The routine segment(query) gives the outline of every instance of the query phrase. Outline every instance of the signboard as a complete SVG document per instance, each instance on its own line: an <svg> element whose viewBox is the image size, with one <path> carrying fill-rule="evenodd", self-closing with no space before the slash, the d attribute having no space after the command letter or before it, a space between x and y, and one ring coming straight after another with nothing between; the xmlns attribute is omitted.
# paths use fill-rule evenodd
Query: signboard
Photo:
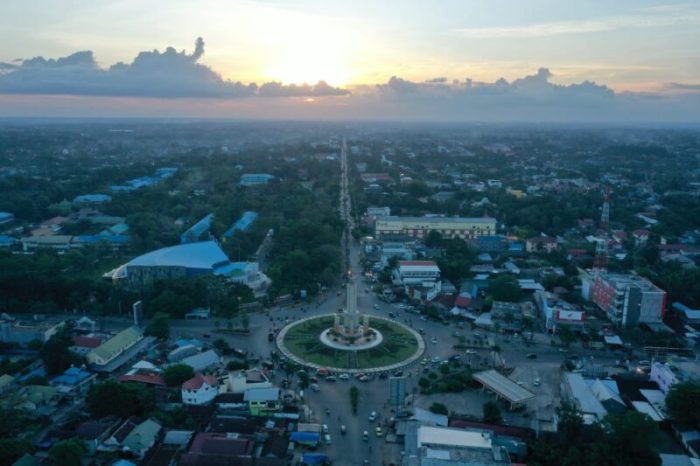
<svg viewBox="0 0 700 466"><path fill-rule="evenodd" d="M389 387L390 391L389 398L390 404L397 406L403 405L406 395L406 377L390 377L389 382Z"/></svg>
<svg viewBox="0 0 700 466"><path fill-rule="evenodd" d="M138 327L142 323L143 309L142 301L138 301L132 304L133 313L134 325Z"/></svg>

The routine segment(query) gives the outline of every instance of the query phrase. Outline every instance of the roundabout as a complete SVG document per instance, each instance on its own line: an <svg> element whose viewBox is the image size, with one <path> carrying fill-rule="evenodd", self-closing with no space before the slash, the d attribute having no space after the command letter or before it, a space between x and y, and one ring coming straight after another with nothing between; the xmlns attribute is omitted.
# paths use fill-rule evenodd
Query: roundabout
<svg viewBox="0 0 700 466"><path fill-rule="evenodd" d="M405 325L386 318L359 313L356 308L356 289L354 283L350 282L347 289L347 303L346 312L309 317L286 325L277 335L276 344L282 354L288 359L300 365L316 369L324 368L331 372L364 373L392 371L408 365L420 358L425 350L424 340L417 332Z"/></svg>
<svg viewBox="0 0 700 466"><path fill-rule="evenodd" d="M326 333L333 324L336 313L306 318L288 325L279 332L276 342L281 353L288 359L300 365L316 369L324 368L332 372L363 373L392 371L401 368L419 359L425 350L425 343L419 334L405 325L380 317L372 316L372 328L381 334L369 348L359 345L354 348L332 346L322 341L322 334Z"/></svg>

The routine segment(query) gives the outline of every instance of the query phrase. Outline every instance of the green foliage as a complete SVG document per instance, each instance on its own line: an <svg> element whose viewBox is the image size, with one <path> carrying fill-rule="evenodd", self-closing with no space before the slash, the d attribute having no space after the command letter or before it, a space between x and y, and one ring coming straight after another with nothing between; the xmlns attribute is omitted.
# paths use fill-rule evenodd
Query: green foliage
<svg viewBox="0 0 700 466"><path fill-rule="evenodd" d="M502 274L489 281L490 283L489 289L494 301L518 302L522 297L522 292L518 284L517 279L515 276L508 274Z"/></svg>
<svg viewBox="0 0 700 466"><path fill-rule="evenodd" d="M188 380L192 378L195 374L194 370L189 366L185 364L175 364L165 369L163 376L165 381L168 386L179 386Z"/></svg>
<svg viewBox="0 0 700 466"><path fill-rule="evenodd" d="M232 371L240 370L244 370L249 368L249 364L247 362L243 361L237 361L233 360L228 362L226 366L227 370Z"/></svg>
<svg viewBox="0 0 700 466"><path fill-rule="evenodd" d="M44 344L39 353L44 363L48 375L54 375L62 373L73 364L80 364L81 358L69 350L69 347L73 345L72 328L68 325L63 325L61 329L48 340Z"/></svg>
<svg viewBox="0 0 700 466"><path fill-rule="evenodd" d="M426 390L430 387L431 383L429 379L425 377L421 377L418 382L418 384L422 390Z"/></svg>
<svg viewBox="0 0 700 466"><path fill-rule="evenodd" d="M167 341L170 335L170 319L168 314L160 312L157 312L150 321L145 331L145 334L156 337L161 341Z"/></svg>
<svg viewBox="0 0 700 466"><path fill-rule="evenodd" d="M221 338L217 338L219 339L214 340L212 344L214 348L220 352L222 354L226 355L230 353L231 353L231 348L229 344L223 339Z"/></svg>
<svg viewBox="0 0 700 466"><path fill-rule="evenodd" d="M569 347L577 338L576 334L567 326L564 325L557 328L557 335L562 345Z"/></svg>
<svg viewBox="0 0 700 466"><path fill-rule="evenodd" d="M110 415L115 415L124 418L134 415L143 417L149 413L154 407L155 401L153 392L144 387L134 384L122 384L112 380L107 381L94 385L90 389L86 398L86 402L88 409L93 416L98 417L102 417Z"/></svg>
<svg viewBox="0 0 700 466"><path fill-rule="evenodd" d="M502 418L501 411L499 405L493 401L489 401L484 403L482 407L483 413L483 422L491 424L499 424L502 422Z"/></svg>
<svg viewBox="0 0 700 466"><path fill-rule="evenodd" d="M666 398L666 406L669 413L679 423L690 426L697 426L700 422L700 383L690 381L676 384L672 386L670 391Z"/></svg>
<svg viewBox="0 0 700 466"><path fill-rule="evenodd" d="M359 390L356 386L352 386L349 391L349 393L351 405L353 415L357 415L357 409L359 401Z"/></svg>
<svg viewBox="0 0 700 466"><path fill-rule="evenodd" d="M60 466L80 466L82 455L87 451L81 439L75 438L71 439L60 441L52 446L48 453L48 457L52 464Z"/></svg>
<svg viewBox="0 0 700 466"><path fill-rule="evenodd" d="M22 440L13 438L0 438L0 464L4 465L8 465L12 464L24 454L33 452L34 450L32 443L26 440Z"/></svg>
<svg viewBox="0 0 700 466"><path fill-rule="evenodd" d="M429 408L430 411L436 414L448 415L448 410L447 406L443 404L438 402L433 402Z"/></svg>

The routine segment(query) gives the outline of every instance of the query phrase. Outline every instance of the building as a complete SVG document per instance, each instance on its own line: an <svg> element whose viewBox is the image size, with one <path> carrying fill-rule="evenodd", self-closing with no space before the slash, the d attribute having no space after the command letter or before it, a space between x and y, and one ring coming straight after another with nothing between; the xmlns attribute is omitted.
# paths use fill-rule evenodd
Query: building
<svg viewBox="0 0 700 466"><path fill-rule="evenodd" d="M494 301L491 310L491 318L494 323L497 323L501 330L514 332L522 330L523 314L520 304L512 302Z"/></svg>
<svg viewBox="0 0 700 466"><path fill-rule="evenodd" d="M236 464L245 465L252 465L255 446L255 442L253 438L241 434L231 433L199 432L195 436L191 443L188 452L182 455L179 461L179 466L194 466L211 464L214 465Z"/></svg>
<svg viewBox="0 0 700 466"><path fill-rule="evenodd" d="M60 393L81 394L86 394L89 387L93 385L98 375L96 374L77 367L70 367L62 374L50 380L50 385L56 387Z"/></svg>
<svg viewBox="0 0 700 466"><path fill-rule="evenodd" d="M227 388L230 393L245 393L248 389L261 388L272 388L273 386L264 372L258 369L249 369L229 373L227 383Z"/></svg>
<svg viewBox="0 0 700 466"><path fill-rule="evenodd" d="M590 299L601 309L605 312L610 320L617 325L629 327L642 323L661 323L665 312L666 302L666 292L655 285L645 278L635 275L604 273L600 273L595 278L590 290Z"/></svg>
<svg viewBox="0 0 700 466"><path fill-rule="evenodd" d="M280 396L280 388L252 388L246 390L244 394L244 401L248 403L250 414L254 416L266 416L278 411L281 409Z"/></svg>
<svg viewBox="0 0 700 466"><path fill-rule="evenodd" d="M190 405L200 405L209 403L219 394L219 384L217 378L213 376L207 376L197 373L194 377L183 383L181 389L182 403Z"/></svg>
<svg viewBox="0 0 700 466"><path fill-rule="evenodd" d="M555 238L546 236L539 236L526 239L525 245L526 247L526 252L532 253L539 252L543 252L550 253L558 249L559 246Z"/></svg>
<svg viewBox="0 0 700 466"><path fill-rule="evenodd" d="M229 259L219 245L214 241L204 241L177 245L156 250L135 258L129 262L107 273L105 277L117 281L124 281L134 287L143 287L157 280L195 277L205 275L221 275L226 276L230 271L235 269Z"/></svg>
<svg viewBox="0 0 700 466"><path fill-rule="evenodd" d="M60 330L64 323L62 322L57 323L41 322L28 322L9 320L2 320L0 323L0 341L25 345L36 340L43 343L47 341Z"/></svg>
<svg viewBox="0 0 700 466"><path fill-rule="evenodd" d="M237 231L247 231L252 225L258 217L257 213L253 211L245 211L240 217L228 230L223 233L223 238L230 238L234 236Z"/></svg>
<svg viewBox="0 0 700 466"><path fill-rule="evenodd" d="M397 268L392 273L393 283L398 286L403 286L405 294L416 301L426 302L434 300L441 291L440 270L435 261L399 261Z"/></svg>
<svg viewBox="0 0 700 466"><path fill-rule="evenodd" d="M75 204L100 204L110 202L113 198L109 195L103 194L87 194L81 195L75 197L72 202Z"/></svg>
<svg viewBox="0 0 700 466"><path fill-rule="evenodd" d="M684 373L674 366L658 362L654 362L651 367L650 380L657 383L657 384L664 395L668 395L669 392L672 386L683 381L687 378Z"/></svg>
<svg viewBox="0 0 700 466"><path fill-rule="evenodd" d="M575 306L567 302L560 299L555 295L549 292L542 290L537 290L534 294L534 298L544 320L546 330L550 332L556 332L558 328L565 326L574 331L582 332L586 321L586 313Z"/></svg>
<svg viewBox="0 0 700 466"><path fill-rule="evenodd" d="M184 364L192 367L195 372L202 372L216 367L221 364L221 357L213 350L208 350L185 358L181 360L180 364Z"/></svg>
<svg viewBox="0 0 700 466"><path fill-rule="evenodd" d="M374 218L383 217L387 217L391 215L391 211L390 207L373 207L371 206L366 208L366 216Z"/></svg>
<svg viewBox="0 0 700 466"><path fill-rule="evenodd" d="M491 236L496 234L496 220L490 217L476 218L446 217L396 217L389 216L377 218L375 222L375 237L380 240L386 239L403 240L408 238L419 239L425 239L430 231L435 231L441 234L443 238L459 238L465 240L469 240L484 236Z"/></svg>
<svg viewBox="0 0 700 466"><path fill-rule="evenodd" d="M242 174L240 180L240 184L243 186L250 186L264 184L268 183L276 177L270 174Z"/></svg>
<svg viewBox="0 0 700 466"><path fill-rule="evenodd" d="M157 421L153 419L148 419L135 426L122 442L122 448L127 451L131 452L142 458L154 445L162 429L162 425Z"/></svg>
<svg viewBox="0 0 700 466"><path fill-rule="evenodd" d="M481 466L496 465L511 465L509 453L504 447L494 444L491 433L480 431L422 425L417 422L412 422L407 425L405 440L405 460L403 464L414 466L432 466L439 465L444 466L477 465Z"/></svg>
<svg viewBox="0 0 700 466"><path fill-rule="evenodd" d="M102 339L95 337L79 335L73 337L73 346L70 347L70 350L76 353L81 354L86 354L93 350L97 348L102 344Z"/></svg>
<svg viewBox="0 0 700 466"><path fill-rule="evenodd" d="M603 419L608 413L606 409L586 382L582 375L578 373L568 372L564 372L561 389L562 397L574 405L581 414L585 424L592 424Z"/></svg>
<svg viewBox="0 0 700 466"><path fill-rule="evenodd" d="M122 331L98 347L88 353L86 358L89 363L95 365L103 366L108 364L142 340L144 336L142 330L136 326L132 326Z"/></svg>
<svg viewBox="0 0 700 466"><path fill-rule="evenodd" d="M181 234L180 239L181 244L192 243L201 241L205 235L209 233L214 218L214 214L210 213L197 222L187 230Z"/></svg>
<svg viewBox="0 0 700 466"><path fill-rule="evenodd" d="M0 212L0 224L2 224L13 221L14 219L14 214L7 212Z"/></svg>

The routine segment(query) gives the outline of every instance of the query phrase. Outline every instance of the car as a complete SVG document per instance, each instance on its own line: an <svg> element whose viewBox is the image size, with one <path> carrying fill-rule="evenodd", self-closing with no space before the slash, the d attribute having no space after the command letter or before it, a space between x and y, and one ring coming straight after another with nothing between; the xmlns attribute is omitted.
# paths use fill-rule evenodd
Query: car
<svg viewBox="0 0 700 466"><path fill-rule="evenodd" d="M362 436L364 441L368 441L369 437L369 435L368 431L364 430Z"/></svg>
<svg viewBox="0 0 700 466"><path fill-rule="evenodd" d="M418 332L422 335L425 334L425 330L423 328L419 328Z"/></svg>
<svg viewBox="0 0 700 466"><path fill-rule="evenodd" d="M457 354L453 355L452 354L449 358L450 361L457 361L461 360L461 356Z"/></svg>
<svg viewBox="0 0 700 466"><path fill-rule="evenodd" d="M431 361L426 357L425 357L421 360L420 364L425 366L426 365Z"/></svg>
<svg viewBox="0 0 700 466"><path fill-rule="evenodd" d="M208 333L203 333L202 336L204 338L209 338L212 336Z"/></svg>
<svg viewBox="0 0 700 466"><path fill-rule="evenodd" d="M342 435L345 435L346 434L346 430L347 430L345 425L341 425L340 427L340 431Z"/></svg>
<svg viewBox="0 0 700 466"><path fill-rule="evenodd" d="M539 387L541 384L540 378L535 378L534 382L533 380L533 384L535 387Z"/></svg>
<svg viewBox="0 0 700 466"><path fill-rule="evenodd" d="M471 355L476 355L477 353L476 351L471 349L467 349L466 352L466 354Z"/></svg>
<svg viewBox="0 0 700 466"><path fill-rule="evenodd" d="M363 376L364 378L365 374L360 372L360 373L355 374L355 378L358 380L360 380Z"/></svg>
<svg viewBox="0 0 700 466"><path fill-rule="evenodd" d="M371 377L367 375L364 375L358 379L360 380L358 381L363 382L369 382L373 379Z"/></svg>
<svg viewBox="0 0 700 466"><path fill-rule="evenodd" d="M388 314L389 318L390 318L394 319L396 316L393 312L389 312Z"/></svg>
<svg viewBox="0 0 700 466"><path fill-rule="evenodd" d="M378 377L380 378L378 379L387 379L388 377L387 373L381 372L383 373L380 373Z"/></svg>
<svg viewBox="0 0 700 466"><path fill-rule="evenodd" d="M393 373L393 377L402 377L404 374L404 372L399 370L400 371L396 371Z"/></svg>
<svg viewBox="0 0 700 466"><path fill-rule="evenodd" d="M525 356L529 359L536 359L537 357L536 353L530 353Z"/></svg>
<svg viewBox="0 0 700 466"><path fill-rule="evenodd" d="M370 423L376 421L377 417L377 413L376 411L372 411L369 415L368 419Z"/></svg>
<svg viewBox="0 0 700 466"><path fill-rule="evenodd" d="M332 440L330 434L325 434L324 437L324 442L326 445L330 445L332 444Z"/></svg>
<svg viewBox="0 0 700 466"><path fill-rule="evenodd" d="M427 321L427 317L423 315L421 317L420 315L420 320L423 321Z"/></svg>
<svg viewBox="0 0 700 466"><path fill-rule="evenodd" d="M349 374L345 373L341 374L337 377L341 380L349 380L350 378Z"/></svg>
<svg viewBox="0 0 700 466"><path fill-rule="evenodd" d="M317 377L311 377L309 380L311 383L315 384L319 383L317 382L319 381Z"/></svg>
<svg viewBox="0 0 700 466"><path fill-rule="evenodd" d="M338 379L334 376L327 376L325 380L328 382L336 382L337 380Z"/></svg>
<svg viewBox="0 0 700 466"><path fill-rule="evenodd" d="M329 429L327 424L323 424L322 427L322 433L327 434L329 433Z"/></svg>
<svg viewBox="0 0 700 466"><path fill-rule="evenodd" d="M441 358L437 356L436 356L432 358L431 362L436 363L437 363L441 362Z"/></svg>
<svg viewBox="0 0 700 466"><path fill-rule="evenodd" d="M377 437L381 438L383 435L383 431L381 427L379 426L378 425L375 429L375 433Z"/></svg>
<svg viewBox="0 0 700 466"><path fill-rule="evenodd" d="M312 390L318 392L321 390L319 385L317 384L312 384L311 387Z"/></svg>
<svg viewBox="0 0 700 466"><path fill-rule="evenodd" d="M436 338L432 338L431 341L432 344L437 344L437 340Z"/></svg>

